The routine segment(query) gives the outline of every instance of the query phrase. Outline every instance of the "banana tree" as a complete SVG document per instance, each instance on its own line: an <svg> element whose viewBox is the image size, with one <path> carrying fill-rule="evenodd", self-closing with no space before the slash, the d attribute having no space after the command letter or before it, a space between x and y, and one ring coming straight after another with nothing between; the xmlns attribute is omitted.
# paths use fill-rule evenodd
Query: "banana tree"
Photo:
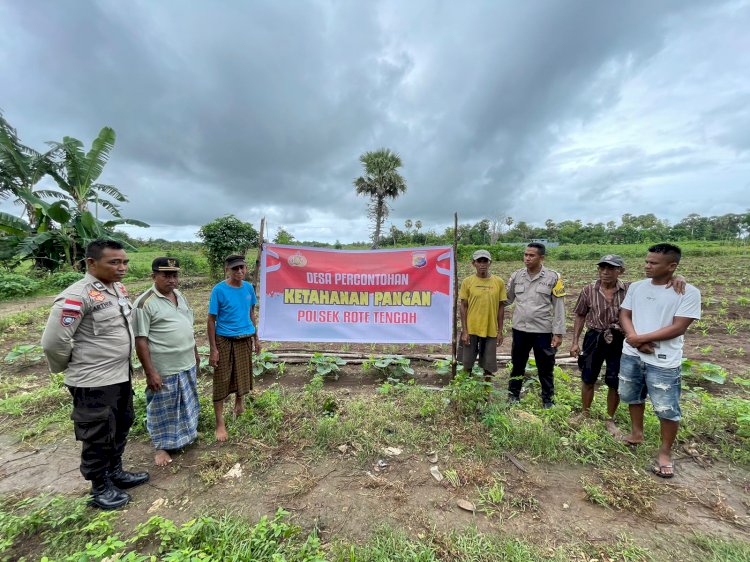
<svg viewBox="0 0 750 562"><path fill-rule="evenodd" d="M89 210L89 203L93 203L97 206L95 212L98 217L98 206L104 207L114 217L121 217L118 203L127 202L127 198L115 187L111 185L96 183L106 164L115 142L115 131L109 127L103 127L93 142L90 150L86 153L80 140L70 137L64 137L62 143L52 143L53 148L62 154L63 159L60 167L49 172L63 192L71 199L80 214Z"/></svg>
<svg viewBox="0 0 750 562"><path fill-rule="evenodd" d="M60 193L43 190L34 190L36 185L54 166L54 158L58 148L53 148L45 153L41 153L21 143L16 131L0 113L0 198L12 197L19 203L23 204L29 223L33 229L38 225L35 221L37 216L33 207L23 198L22 193L33 193L41 197L49 197L52 193L58 198L67 196Z"/></svg>

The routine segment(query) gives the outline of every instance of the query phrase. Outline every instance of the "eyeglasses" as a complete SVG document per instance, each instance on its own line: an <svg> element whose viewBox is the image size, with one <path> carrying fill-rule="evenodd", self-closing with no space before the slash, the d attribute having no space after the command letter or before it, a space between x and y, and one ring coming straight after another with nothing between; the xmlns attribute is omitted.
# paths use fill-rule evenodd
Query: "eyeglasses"
<svg viewBox="0 0 750 562"><path fill-rule="evenodd" d="M232 271L238 271L246 268L246 266L244 265L240 265L231 268Z"/></svg>

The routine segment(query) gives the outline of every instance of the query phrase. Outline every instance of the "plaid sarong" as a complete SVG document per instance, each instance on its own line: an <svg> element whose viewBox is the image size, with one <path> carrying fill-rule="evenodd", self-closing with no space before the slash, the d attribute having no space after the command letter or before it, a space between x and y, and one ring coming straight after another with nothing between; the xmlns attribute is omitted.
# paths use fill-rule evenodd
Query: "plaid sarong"
<svg viewBox="0 0 750 562"><path fill-rule="evenodd" d="M193 442L197 436L197 428L199 413L199 400L196 376L196 366L173 375L162 376L162 390L155 392L146 389L147 409L147 428L155 449L173 450L181 448Z"/></svg>
<svg viewBox="0 0 750 562"><path fill-rule="evenodd" d="M252 337L237 339L225 337L216 334L216 342L219 353L218 366L214 369L213 380L213 402L223 401L230 394L234 393L238 396L242 396L250 392L253 388L252 355Z"/></svg>

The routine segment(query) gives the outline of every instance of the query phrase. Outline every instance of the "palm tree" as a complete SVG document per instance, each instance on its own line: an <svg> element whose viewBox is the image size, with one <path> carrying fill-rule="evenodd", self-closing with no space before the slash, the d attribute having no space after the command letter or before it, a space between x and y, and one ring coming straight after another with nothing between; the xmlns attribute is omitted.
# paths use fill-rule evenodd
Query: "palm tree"
<svg viewBox="0 0 750 562"><path fill-rule="evenodd" d="M101 174L115 143L115 131L109 127L103 127L93 143L89 153L84 153L82 141L71 137L64 137L62 143L52 143L53 147L61 152L63 156L62 166L58 169L50 172L60 188L73 202L79 213L88 212L88 203L93 202L96 206L96 216L100 205L107 210L115 217L121 217L118 203L128 202L126 198L115 186L95 183ZM116 203L100 197L102 193L114 199Z"/></svg>
<svg viewBox="0 0 750 562"><path fill-rule="evenodd" d="M407 190L407 186L403 177L398 173L398 168L402 167L402 162L397 153L385 148L367 152L360 156L360 161L363 165L365 174L355 179L354 184L357 194L369 196L371 200L368 206L368 216L374 221L373 236L373 247L378 248L381 230L383 224L389 213L389 209L386 202L387 198L394 199Z"/></svg>

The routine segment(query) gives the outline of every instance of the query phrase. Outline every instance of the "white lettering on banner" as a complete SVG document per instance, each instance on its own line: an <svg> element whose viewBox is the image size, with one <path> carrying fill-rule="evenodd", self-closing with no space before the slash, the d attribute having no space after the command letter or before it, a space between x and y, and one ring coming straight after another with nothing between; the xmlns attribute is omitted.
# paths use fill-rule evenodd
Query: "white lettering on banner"
<svg viewBox="0 0 750 562"><path fill-rule="evenodd" d="M409 285L409 274L364 274L336 273L334 276L334 283L340 285Z"/></svg>
<svg viewBox="0 0 750 562"><path fill-rule="evenodd" d="M331 273L307 272L306 277L307 283L312 284L331 284Z"/></svg>

